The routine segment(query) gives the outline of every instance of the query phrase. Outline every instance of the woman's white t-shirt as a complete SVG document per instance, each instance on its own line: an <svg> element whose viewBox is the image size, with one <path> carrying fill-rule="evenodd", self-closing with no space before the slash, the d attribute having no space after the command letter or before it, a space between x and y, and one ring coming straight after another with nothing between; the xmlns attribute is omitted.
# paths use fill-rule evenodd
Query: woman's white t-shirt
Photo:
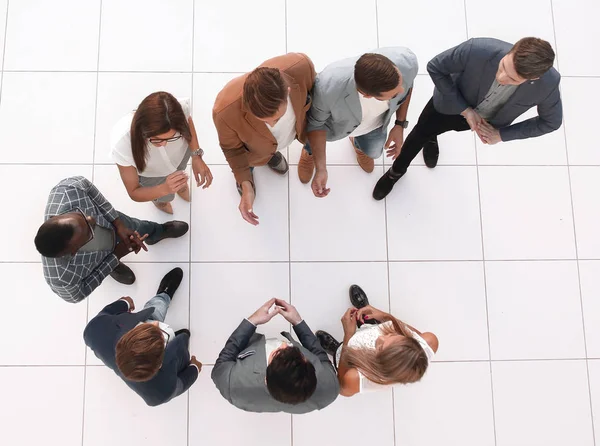
<svg viewBox="0 0 600 446"><path fill-rule="evenodd" d="M391 326L392 322L389 321L378 325L363 324L356 332L348 342L348 346L356 348L376 349L376 341L383 333L382 327ZM375 383L366 378L360 371L358 371L360 388L359 393L363 393L368 391L381 390L390 386ZM415 340L417 340L425 352L430 362L436 354L426 341L417 333L408 329ZM336 353L336 363L339 364L342 348L341 344Z"/></svg>
<svg viewBox="0 0 600 446"><path fill-rule="evenodd" d="M148 142L147 144L148 154L146 166L143 172L138 172L139 175L146 177L165 177L175 172L189 149L188 141L183 137L176 141L167 143L164 147L157 147ZM110 135L111 157L116 164L127 167L131 166L135 167L135 163L132 152L130 130L134 112L131 112L119 120L112 130ZM180 103L187 120L191 116L189 98L177 98Z"/></svg>

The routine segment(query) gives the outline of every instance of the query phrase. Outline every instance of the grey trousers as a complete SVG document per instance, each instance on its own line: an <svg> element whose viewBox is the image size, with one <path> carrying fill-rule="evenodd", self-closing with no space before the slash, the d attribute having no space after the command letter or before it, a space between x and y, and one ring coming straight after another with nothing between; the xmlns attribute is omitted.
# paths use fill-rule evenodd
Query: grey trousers
<svg viewBox="0 0 600 446"><path fill-rule="evenodd" d="M139 175L139 184L143 187L151 187L160 185L165 183L167 177L146 177ZM177 168L177 170L185 170L188 162L191 156L191 152L187 149L186 154L181 162ZM173 201L175 194L170 194L154 200L153 201L162 203L169 202Z"/></svg>

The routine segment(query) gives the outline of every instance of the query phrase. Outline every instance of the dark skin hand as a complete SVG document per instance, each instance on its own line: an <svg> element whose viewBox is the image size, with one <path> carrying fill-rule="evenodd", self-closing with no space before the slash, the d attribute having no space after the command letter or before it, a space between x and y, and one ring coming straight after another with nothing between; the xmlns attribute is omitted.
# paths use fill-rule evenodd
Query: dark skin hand
<svg viewBox="0 0 600 446"><path fill-rule="evenodd" d="M140 237L140 234L136 231L134 231L126 227L118 217L112 223L119 238L128 248L132 248L129 250L138 253L140 249L148 250L146 246L142 241L149 235L145 233L144 237Z"/></svg>

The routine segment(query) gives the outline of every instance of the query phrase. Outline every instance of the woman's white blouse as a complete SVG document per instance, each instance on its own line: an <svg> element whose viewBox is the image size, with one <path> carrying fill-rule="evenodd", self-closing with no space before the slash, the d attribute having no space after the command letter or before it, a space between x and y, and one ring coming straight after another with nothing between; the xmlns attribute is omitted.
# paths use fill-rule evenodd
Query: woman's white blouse
<svg viewBox="0 0 600 446"><path fill-rule="evenodd" d="M376 348L376 339L383 334L382 327L391 326L392 322L389 321L378 325L363 324L356 332L348 342L348 347L372 349ZM359 370L359 374L360 394L367 391L380 390L389 387L388 385L383 385L375 383L367 379ZM427 355L430 362L436 354L426 341L417 333L409 329L414 339L417 340ZM342 348L341 344L336 353L336 363L339 364Z"/></svg>
<svg viewBox="0 0 600 446"><path fill-rule="evenodd" d="M183 137L176 141L167 143L164 147L155 147L152 143L147 143L148 152L147 163L143 172L138 172L139 175L146 177L165 177L175 172L189 149L188 142ZM111 151L110 155L113 161L118 165L127 167L131 166L135 167L131 144L130 129L134 113L135 112L131 112L118 121L111 131L110 140ZM190 116L190 106L188 98L178 98L187 120Z"/></svg>

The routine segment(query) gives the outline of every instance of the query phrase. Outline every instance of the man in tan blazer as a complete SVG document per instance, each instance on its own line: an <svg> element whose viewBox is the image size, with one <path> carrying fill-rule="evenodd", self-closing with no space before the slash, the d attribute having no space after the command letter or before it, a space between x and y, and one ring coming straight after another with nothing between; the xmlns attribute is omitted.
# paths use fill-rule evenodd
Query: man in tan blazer
<svg viewBox="0 0 600 446"><path fill-rule="evenodd" d="M312 61L306 55L299 53L290 53L266 61L254 71L231 80L217 96L213 110L213 119L218 133L220 145L234 174L241 197L239 209L243 218L251 224L258 225L258 218L252 209L256 193L252 171L254 167L267 164L270 168L279 174L286 174L289 169L287 162L279 150L287 147L295 138L304 144L306 136L306 114L311 105L310 94L316 75Z"/></svg>

